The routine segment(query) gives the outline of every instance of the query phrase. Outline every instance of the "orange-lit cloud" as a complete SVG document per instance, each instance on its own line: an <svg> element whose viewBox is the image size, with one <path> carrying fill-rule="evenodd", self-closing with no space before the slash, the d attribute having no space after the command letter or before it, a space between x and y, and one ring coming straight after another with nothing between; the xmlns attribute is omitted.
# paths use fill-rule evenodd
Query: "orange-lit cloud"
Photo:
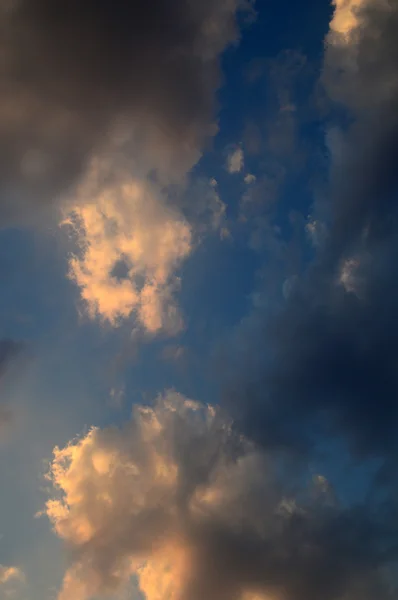
<svg viewBox="0 0 398 600"><path fill-rule="evenodd" d="M133 314L144 330L152 334L162 330L173 334L181 328L182 321L175 299L175 292L179 286L179 281L174 272L191 251L191 229L181 214L175 209L168 207L158 188L147 181L133 177L124 170L115 168L111 180L107 180L112 168L108 161L94 161L88 177L79 190L77 202L64 223L73 226L78 242L78 251L70 257L70 276L80 288L82 298L90 316L105 320L114 325Z"/></svg>
<svg viewBox="0 0 398 600"><path fill-rule="evenodd" d="M355 600L359 598L352 592L362 582L378 577L377 572L357 562L356 553L363 552L361 521L342 512L328 482L322 477L316 477L309 489L303 488L300 503L278 477L273 460L233 430L231 421L219 409L192 401L175 392L169 392L158 398L153 406L135 406L132 420L121 430L116 428L96 429L62 449L55 448L49 476L54 488L54 496L47 502L46 511L56 533L71 551L71 562L65 574L58 600L88 600L100 595L124 593L131 585L133 575L146 600L314 600L320 597ZM328 588L344 592L347 596L325 595Z"/></svg>
<svg viewBox="0 0 398 600"><path fill-rule="evenodd" d="M5 566L0 564L0 597L2 600L15 599L19 600L19 593L25 581L25 576L21 568L14 566Z"/></svg>
<svg viewBox="0 0 398 600"><path fill-rule="evenodd" d="M348 41L350 34L358 24L358 10L367 4L367 0L334 0L333 4L335 7L334 14L330 25L330 29L341 36Z"/></svg>

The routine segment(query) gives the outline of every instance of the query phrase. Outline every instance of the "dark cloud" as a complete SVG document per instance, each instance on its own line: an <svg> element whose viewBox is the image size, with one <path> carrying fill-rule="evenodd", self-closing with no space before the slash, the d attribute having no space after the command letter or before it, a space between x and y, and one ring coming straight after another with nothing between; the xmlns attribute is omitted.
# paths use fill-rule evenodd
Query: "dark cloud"
<svg viewBox="0 0 398 600"><path fill-rule="evenodd" d="M280 600L395 600L398 547L396 500L398 326L396 316L398 292L394 268L398 258L396 230L395 116L396 30L397 3L364 2L357 29L349 42L332 31L325 56L324 82L332 100L343 104L349 124L339 132L343 144L332 149L332 165L330 186L331 220L328 237L301 281L294 280L281 310L257 318L247 360L252 365L227 397L245 431L259 443L257 449L234 431L218 412L171 393L160 399L154 409L138 409L132 424L125 431L95 430L65 449L56 451L50 476L61 497L46 506L57 533L72 550L72 559L59 599L89 598L96 594L113 592L130 578L132 559L146 557L139 579L148 599L159 597L164 574L171 579L171 591L178 600L253 600L256 596ZM348 440L352 454L363 459L376 457L383 463L366 497L341 503L320 477L308 486L308 464L317 459L317 442L326 435ZM294 462L295 473L288 469L277 449L308 460ZM348 454L333 457L341 471Z"/></svg>
<svg viewBox="0 0 398 600"><path fill-rule="evenodd" d="M396 163L398 156L398 85L396 75L398 64L398 45L396 35L398 20L398 2L380 3L367 1L357 12L358 24L348 39L332 28L327 38L323 83L331 99L339 105L339 116L344 107L346 126L339 128L340 144L331 147L331 171L329 195L330 226L327 238L301 282L297 283L277 317L259 316L260 327L253 338L252 357L256 366L231 395L249 429L262 443L288 446L315 440L320 431L344 432L355 450L385 457L396 450L398 427L397 391L398 329L396 314L398 288L395 279L395 265L398 257L397 212L396 203L398 188Z"/></svg>
<svg viewBox="0 0 398 600"><path fill-rule="evenodd" d="M214 93L219 83L218 58L225 46L237 38L236 11L250 4L239 0L196 1L138 0L89 0L83 3L76 0L21 0L2 3L0 15L0 84L2 89L0 128L0 215L3 222L23 217L23 212L56 199L76 182L93 152L106 146L113 128L118 125L121 134L133 132L136 143L144 141L153 150L162 140L177 161L199 150L209 133L214 114Z"/></svg>
<svg viewBox="0 0 398 600"><path fill-rule="evenodd" d="M323 206L319 213L329 214L328 232L306 272L294 285L285 301L279 293L278 308L261 308L251 317L249 333L245 340L243 368L225 391L225 401L233 410L245 432L276 456L293 456L297 464L313 464L321 460L328 445L334 467L342 474L351 460L367 469L370 493L362 498L362 509L321 513L319 547L305 536L296 543L299 548L318 548L306 564L301 553L289 562L285 598L397 598L396 576L384 579L384 589L365 575L381 568L384 574L396 572L398 533L392 524L396 522L396 468L398 429L398 322L397 318L398 288L395 274L398 255L397 217L398 101L398 1L380 2L365 0L356 3L355 26L349 35L341 25L344 19L333 21L327 38L322 83L332 103L328 136L331 164L327 212ZM356 571L365 586L351 588L347 581ZM339 11L355 3L337 2ZM328 570L322 566L323 552L327 557ZM372 468L376 463L381 466L374 478ZM304 580L308 568L313 576Z"/></svg>

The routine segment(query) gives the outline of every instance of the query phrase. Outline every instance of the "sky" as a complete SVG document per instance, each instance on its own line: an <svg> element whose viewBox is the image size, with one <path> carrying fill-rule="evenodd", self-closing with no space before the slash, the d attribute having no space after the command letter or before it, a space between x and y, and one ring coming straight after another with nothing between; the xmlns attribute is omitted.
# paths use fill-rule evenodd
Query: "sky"
<svg viewBox="0 0 398 600"><path fill-rule="evenodd" d="M398 288L395 275L398 252L398 170L398 0L285 0L2 0L0 12L0 600L398 600L398 483L396 465L398 454Z"/></svg>

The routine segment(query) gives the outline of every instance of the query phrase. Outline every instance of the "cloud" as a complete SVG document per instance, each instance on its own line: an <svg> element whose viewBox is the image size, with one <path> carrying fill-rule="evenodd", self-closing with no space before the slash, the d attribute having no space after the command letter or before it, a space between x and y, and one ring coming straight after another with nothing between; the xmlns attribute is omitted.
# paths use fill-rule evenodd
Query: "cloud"
<svg viewBox="0 0 398 600"><path fill-rule="evenodd" d="M87 1L82 8L79 1L22 0L12 3L2 3L1 12L0 81L2 90L0 127L2 162L0 174L1 220L4 224L33 215L50 202L62 200L66 193L73 195L73 188L93 156L108 146L109 140L120 133L129 136L139 148L136 158L163 176L187 171L197 160L205 140L214 133L215 91L219 84L218 58L227 45L237 40L238 34L236 15L239 10L250 10L250 3L233 0L204 1L200 3L158 0L149 4L142 0L133 2Z"/></svg>
<svg viewBox="0 0 398 600"><path fill-rule="evenodd" d="M237 147L228 154L226 166L227 170L230 174L239 173L243 169L244 163L244 155L242 147Z"/></svg>
<svg viewBox="0 0 398 600"><path fill-rule="evenodd" d="M191 228L179 211L168 206L158 187L144 179L134 178L130 173L107 160L93 162L90 172L78 191L75 208L66 218L64 225L71 226L77 239L77 251L69 258L70 276L80 288L82 298L90 316L99 318L114 325L134 314L139 325L146 331L153 334L162 330L175 334L182 326L182 320L175 302L174 293L180 284L174 273L191 251ZM112 176L109 182L105 181L107 174Z"/></svg>
<svg viewBox="0 0 398 600"><path fill-rule="evenodd" d="M395 324L398 290L395 280L395 265L398 255L396 194L398 189L396 158L398 154L397 102L398 96L396 27L398 23L398 2L367 1L360 2L337 2L326 42L322 82L335 109L330 118L339 142L332 153L327 203L330 216L327 229L318 236L314 259L286 299L270 311L268 305L257 310L255 331L250 329L251 347L238 378L225 391L226 402L233 405L243 420L245 431L267 446L311 452L322 434L344 437L355 455L376 457L387 462L397 455L398 412L396 401L398 382L396 375L398 330ZM317 233L318 223L310 226ZM344 112L343 125L339 119Z"/></svg>
<svg viewBox="0 0 398 600"><path fill-rule="evenodd" d="M395 535L392 525L358 507L342 509L324 477L316 477L311 485L303 484L300 501L292 495L295 484L279 479L277 466L271 462L270 457L234 431L231 421L219 409L191 401L173 391L158 398L153 407L135 406L132 421L123 428L94 429L62 449L55 448L49 476L56 495L47 502L46 511L56 533L66 543L71 559L59 596L59 600L84 600L99 595L121 592L135 573L141 591L148 600L176 600L269 598L273 600L316 600L321 597L327 600L372 600L376 589L380 600L389 599L388 589L382 580L381 570L397 557L389 535Z"/></svg>
<svg viewBox="0 0 398 600"><path fill-rule="evenodd" d="M331 34L336 34L342 38L345 42L349 43L351 34L357 25L358 23L358 12L362 7L366 5L367 0L334 0L333 4L335 8L333 16L330 25Z"/></svg>
<svg viewBox="0 0 398 600"><path fill-rule="evenodd" d="M3 376L10 364L16 357L20 355L24 347L22 343L9 339L5 338L5 339L0 340L0 377Z"/></svg>
<svg viewBox="0 0 398 600"><path fill-rule="evenodd" d="M220 196L217 179L211 178L199 177L191 181L185 193L181 203L184 214L191 224L194 236L199 242L206 233L219 232L221 236L226 224L226 205Z"/></svg>
<svg viewBox="0 0 398 600"><path fill-rule="evenodd" d="M20 568L13 566L6 567L0 564L0 584L2 585L9 582L13 580L22 580L24 576Z"/></svg>
<svg viewBox="0 0 398 600"><path fill-rule="evenodd" d="M161 331L176 333L184 326L174 298L180 282L175 272L191 250L191 228L177 208L171 208L170 185L184 187L187 174L199 159L207 141L217 131L215 94L220 82L219 59L225 48L239 38L238 13L251 11L251 3L244 0L221 0L200 2L155 0L150 6L144 0L85 2L83 11L78 1L22 0L1 7L0 82L2 90L0 126L0 151L4 157L0 171L0 224L42 222L42 209L54 204L69 222L76 224L79 249L70 257L70 275L79 287L87 313L114 324L134 315L140 327L152 334ZM223 215L223 205L214 191L211 227L217 227Z"/></svg>
<svg viewBox="0 0 398 600"><path fill-rule="evenodd" d="M20 591L20 587L25 581L25 576L23 572L19 567L13 566L5 566L0 564L0 597L5 600L11 599L17 597L18 597L18 591Z"/></svg>
<svg viewBox="0 0 398 600"><path fill-rule="evenodd" d="M252 12L251 0L207 0L198 6L195 2L156 0L149 5L145 0L85 2L83 11L78 1L21 0L1 7L0 84L3 91L0 107L0 152L4 157L0 171L0 225L42 223L43 209L55 204L55 211L47 212L57 220L61 211L64 223L72 225L78 248L71 252L68 275L78 285L87 314L115 325L130 317L135 317L137 327L152 334L162 331L173 335L184 327L175 298L180 282L176 272L193 247L191 229L172 196L176 186L182 195L189 172L199 159L207 142L216 132L216 92L220 84L219 59L225 48L239 39L238 14ZM198 212L208 210L211 229L221 228L225 208L214 189Z"/></svg>
<svg viewBox="0 0 398 600"><path fill-rule="evenodd" d="M230 420L219 409L191 401L173 391L158 398L153 407L134 406L133 420L123 428L94 429L62 449L55 448L49 476L55 489L55 497L47 502L46 511L58 536L63 539L70 553L70 565L65 575L59 600L85 600L97 595L121 592L135 574L139 588L148 600L252 599L291 600L342 600L371 600L376 596L382 600L392 599L382 576L382 569L396 558L388 515L374 517L362 507L341 508L324 477L316 477L310 485L302 484L300 499L292 494L298 478L281 479L278 469L268 456L235 431Z"/></svg>

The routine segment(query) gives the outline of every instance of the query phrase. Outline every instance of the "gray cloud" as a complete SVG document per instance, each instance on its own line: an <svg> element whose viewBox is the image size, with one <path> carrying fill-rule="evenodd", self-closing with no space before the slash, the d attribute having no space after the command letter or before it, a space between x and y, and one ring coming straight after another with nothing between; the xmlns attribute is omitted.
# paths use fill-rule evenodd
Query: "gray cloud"
<svg viewBox="0 0 398 600"><path fill-rule="evenodd" d="M214 132L213 123L215 104L214 93L219 83L218 59L225 46L237 39L236 14L240 8L246 9L250 4L239 0L193 1L136 0L131 2L87 1L22 0L2 3L0 33L0 83L2 91L0 127L0 216L3 223L23 218L24 214L59 198L79 179L93 153L105 149L113 135L130 136L141 150L135 156L160 153L159 147L166 146L161 158L187 168L195 161L206 138ZM158 170L163 161L158 157L148 167Z"/></svg>
<svg viewBox="0 0 398 600"><path fill-rule="evenodd" d="M339 126L339 145L332 145L329 197L330 226L326 237L302 280L295 285L278 316L258 314L257 331L253 336L251 356L255 365L249 376L242 374L242 386L227 394L229 403L231 394L248 428L262 443L283 446L311 446L321 430L328 433L345 432L354 450L385 457L395 452L398 415L395 401L398 383L396 375L398 332L396 314L398 291L394 275L398 253L396 196L398 187L396 161L398 154L397 106L398 98L398 46L395 33L398 21L398 1L383 3L365 0L345 3L338 2L327 39L322 82L335 106L332 116L334 130L344 110L347 126Z"/></svg>
<svg viewBox="0 0 398 600"><path fill-rule="evenodd" d="M317 462L328 451L334 468L342 474L352 459L367 470L370 491L359 512L351 511L339 516L323 539L319 550L320 554L332 545L329 575L337 569L323 592L319 593L316 573L324 577L313 554L311 585L306 591L298 581L292 598L328 597L333 598L379 597L396 598L396 577L388 590L381 591L376 583L360 588L336 590L331 582L339 582L339 573L353 573L358 569L370 572L376 565L397 565L391 559L398 544L398 532L392 527L389 532L390 554L383 534L389 527L382 519L391 510L389 523L395 522L396 470L398 422L397 395L398 334L397 319L398 288L394 269L398 258L397 216L398 98L398 46L396 33L398 21L398 2L356 1L347 2L336 1L337 9L327 37L322 82L331 103L330 126L327 136L331 162L327 207L321 205L319 213L330 215L326 234L315 251L315 257L304 274L283 301L282 290L272 309L260 307L250 319L250 330L242 345L243 367L225 391L225 401L233 410L245 432L274 455L293 457L296 464ZM371 554L362 555L340 543L362 537L362 543ZM293 574L299 561L289 564ZM355 561L337 558L355 555Z"/></svg>

